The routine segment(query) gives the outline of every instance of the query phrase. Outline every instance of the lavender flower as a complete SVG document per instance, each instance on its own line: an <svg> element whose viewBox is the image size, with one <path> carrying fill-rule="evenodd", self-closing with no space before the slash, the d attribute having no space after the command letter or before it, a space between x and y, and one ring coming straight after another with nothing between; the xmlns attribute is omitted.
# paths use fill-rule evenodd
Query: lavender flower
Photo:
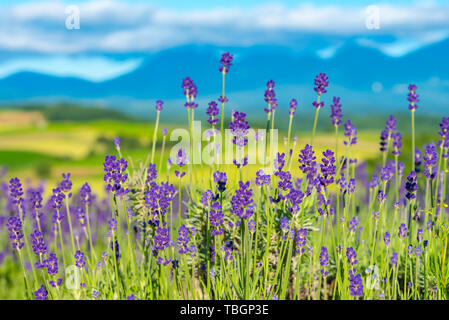
<svg viewBox="0 0 449 320"><path fill-rule="evenodd" d="M251 188L250 190L250 183L249 181L245 183L239 180L239 189L237 189L235 194L231 200L231 207L230 212L236 215L238 218L243 219L249 218L253 215L254 211L254 201L252 198L253 193Z"/></svg>
<svg viewBox="0 0 449 320"><path fill-rule="evenodd" d="M104 181L107 183L106 187L106 191L111 192L118 196L126 195L130 190L124 186L129 174L125 173L127 167L127 162L122 158L118 159L113 155L107 155L103 164L105 173L104 177Z"/></svg>
<svg viewBox="0 0 449 320"><path fill-rule="evenodd" d="M315 78L314 82L315 84L314 90L316 91L318 95L320 95L327 92L326 88L329 86L328 78L325 73L319 73Z"/></svg>
<svg viewBox="0 0 449 320"><path fill-rule="evenodd" d="M58 259L55 253L50 253L48 258L45 260L44 261L44 265L47 269L47 273L50 275L54 275L58 273L59 269L58 268Z"/></svg>
<svg viewBox="0 0 449 320"><path fill-rule="evenodd" d="M398 258L398 254L395 252L393 252L391 257L390 259L391 263L394 268L397 267Z"/></svg>
<svg viewBox="0 0 449 320"><path fill-rule="evenodd" d="M295 113L298 103L296 99L292 99L290 102L289 115L291 117L293 117Z"/></svg>
<svg viewBox="0 0 449 320"><path fill-rule="evenodd" d="M226 240L225 245L222 246L222 248L225 252L225 260L230 261L231 261L234 259L234 255L233 254L234 248L233 241L227 241Z"/></svg>
<svg viewBox="0 0 449 320"><path fill-rule="evenodd" d="M387 232L389 231L385 232L384 237L384 242L385 246L389 247L387 246L389 246L391 237L389 232Z"/></svg>
<svg viewBox="0 0 449 320"><path fill-rule="evenodd" d="M409 104L409 108L412 112L415 111L418 107L419 106L415 103L419 102L419 96L420 95L416 94L417 86L414 84L410 84L408 87L409 92L407 98L407 100L411 103Z"/></svg>
<svg viewBox="0 0 449 320"><path fill-rule="evenodd" d="M113 140L113 142L117 151L119 151L121 146L120 147L121 141L119 137L115 137Z"/></svg>
<svg viewBox="0 0 449 320"><path fill-rule="evenodd" d="M218 189L219 192L223 193L226 189L227 180L227 176L225 172L216 171L213 175L214 177L214 181L217 185Z"/></svg>
<svg viewBox="0 0 449 320"><path fill-rule="evenodd" d="M330 118L332 119L332 123L334 126L338 126L341 124L342 112L340 101L340 97L335 97L334 95L333 99L333 103L331 106L331 113Z"/></svg>
<svg viewBox="0 0 449 320"><path fill-rule="evenodd" d="M224 222L224 214L223 214L221 206L219 202L213 202L211 206L210 215L209 220L210 218L210 223L214 228L212 231L212 235L216 236L217 235L223 234L223 230L222 226Z"/></svg>
<svg viewBox="0 0 449 320"><path fill-rule="evenodd" d="M299 156L298 163L299 161L299 168L303 173L307 175L307 178L311 181L314 177L316 173L316 156L314 155L314 151L311 145L307 144L304 149L301 150Z"/></svg>
<svg viewBox="0 0 449 320"><path fill-rule="evenodd" d="M10 240L13 248L18 250L22 249L24 245L24 241L23 240L24 236L22 224L21 219L17 216L13 216L8 218L7 226Z"/></svg>
<svg viewBox="0 0 449 320"><path fill-rule="evenodd" d="M319 256L320 264L323 268L321 269L321 273L323 277L326 277L328 275L328 271L326 270L325 269L326 265L327 267L329 263L329 258L328 251L327 247L321 247L321 251Z"/></svg>
<svg viewBox="0 0 449 320"><path fill-rule="evenodd" d="M384 131L383 129L380 135L380 150L381 152L385 152L387 149L388 144L388 140L389 134L387 130L385 129Z"/></svg>
<svg viewBox="0 0 449 320"><path fill-rule="evenodd" d="M22 203L23 200L22 195L23 197L23 192L22 185L19 179L17 177L11 179L10 182L9 186L10 196L13 200L13 203L18 205Z"/></svg>
<svg viewBox="0 0 449 320"><path fill-rule="evenodd" d="M250 127L247 121L245 120L246 114L242 112L235 111L233 115L234 120L230 122L229 128L234 136L233 141L232 139L233 144L238 145L236 146L243 147L247 145L248 139L246 136L248 135Z"/></svg>
<svg viewBox="0 0 449 320"><path fill-rule="evenodd" d="M80 196L81 202L85 205L90 204L92 200L92 194L91 189L88 183L86 183L88 182L84 183L80 189Z"/></svg>
<svg viewBox="0 0 449 320"><path fill-rule="evenodd" d="M217 103L213 101L212 101L208 104L209 106L206 112L209 117L209 118L207 121L213 126L215 126L217 124L218 120L219 119L215 117L218 115L219 111L218 106L217 108Z"/></svg>
<svg viewBox="0 0 449 320"><path fill-rule="evenodd" d="M325 187L333 183L334 181L334 177L336 173L336 170L334 153L329 149L323 152L323 158L321 159L322 163L320 164L320 168L321 174L319 178L321 185L325 186Z"/></svg>
<svg viewBox="0 0 449 320"><path fill-rule="evenodd" d="M393 143L392 144L393 148L392 153L393 155L398 156L401 154L402 140L402 136L400 132L397 132L392 134Z"/></svg>
<svg viewBox="0 0 449 320"><path fill-rule="evenodd" d="M386 124L385 129L387 130L390 135L395 131L397 130L396 127L397 122L395 117L392 115L391 114L387 120L386 119Z"/></svg>
<svg viewBox="0 0 449 320"><path fill-rule="evenodd" d="M263 170L261 168L260 170L256 172L256 177L255 181L256 185L261 186L265 185L269 185L270 181L270 176L269 174L265 175Z"/></svg>
<svg viewBox="0 0 449 320"><path fill-rule="evenodd" d="M84 253L79 250L77 250L74 256L76 260L76 266L81 269L83 269L85 267L86 263L86 261Z"/></svg>
<svg viewBox="0 0 449 320"><path fill-rule="evenodd" d="M349 270L350 284L349 283L350 295L353 296L362 296L363 294L363 290L364 286L363 285L363 281L360 273L356 274L356 270Z"/></svg>
<svg viewBox="0 0 449 320"><path fill-rule="evenodd" d="M37 300L48 300L48 293L44 285L40 285L42 286L37 290L34 292L36 301Z"/></svg>
<svg viewBox="0 0 449 320"><path fill-rule="evenodd" d="M405 224L403 222L399 227L398 236L400 240L401 238L401 240L405 238L407 234L407 228Z"/></svg>
<svg viewBox="0 0 449 320"><path fill-rule="evenodd" d="M71 192L70 192L72 188L72 182L70 179L71 174L69 173L65 174L63 173L62 175L63 179L60 183L59 188L60 186L61 191L68 195L69 199L71 196Z"/></svg>
<svg viewBox="0 0 449 320"><path fill-rule="evenodd" d="M344 141L344 144L347 145L355 145L357 142L357 131L350 120L347 120L345 124L345 135L348 139L348 141Z"/></svg>
<svg viewBox="0 0 449 320"><path fill-rule="evenodd" d="M163 102L162 100L158 100L157 99L155 108L157 112L160 112L163 108Z"/></svg>
<svg viewBox="0 0 449 320"><path fill-rule="evenodd" d="M434 144L430 144L426 146L426 148L424 158L425 167L424 170L425 176L429 179L435 179L436 176L437 162L438 155Z"/></svg>
<svg viewBox="0 0 449 320"><path fill-rule="evenodd" d="M355 250L351 247L348 247L346 251L346 255L348 260L348 263L353 266L358 262Z"/></svg>
<svg viewBox="0 0 449 320"><path fill-rule="evenodd" d="M417 177L415 171L411 171L407 178L407 182L406 183L405 188L407 192L406 197L408 200L412 200L416 198L416 192L418 188L417 179Z"/></svg>
<svg viewBox="0 0 449 320"><path fill-rule="evenodd" d="M37 230L36 230L29 236L31 236L32 242L32 247L33 253L39 256L39 257L47 253L47 246L43 237L42 233Z"/></svg>
<svg viewBox="0 0 449 320"><path fill-rule="evenodd" d="M228 73L229 71L230 66L232 65L233 57L229 52L224 52L226 53L223 53L221 58L220 60L221 66L220 64L219 71L222 73Z"/></svg>

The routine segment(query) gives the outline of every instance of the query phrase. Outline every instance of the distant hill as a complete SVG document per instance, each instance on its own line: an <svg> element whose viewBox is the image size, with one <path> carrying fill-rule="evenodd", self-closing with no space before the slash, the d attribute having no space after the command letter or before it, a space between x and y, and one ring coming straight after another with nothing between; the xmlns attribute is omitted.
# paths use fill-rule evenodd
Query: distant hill
<svg viewBox="0 0 449 320"><path fill-rule="evenodd" d="M67 104L60 104L49 106L37 105L32 105L18 106L14 108L15 111L5 111L1 109L0 119L11 117L11 115L17 114L21 111L27 111L20 114L22 119L25 113L26 115L26 120L30 119L42 121L42 115L47 120L52 122L59 121L83 121L108 120L137 121L137 118L119 111L107 108L101 108L93 106L89 107ZM12 109L11 107L5 110ZM25 120L21 119L22 123Z"/></svg>

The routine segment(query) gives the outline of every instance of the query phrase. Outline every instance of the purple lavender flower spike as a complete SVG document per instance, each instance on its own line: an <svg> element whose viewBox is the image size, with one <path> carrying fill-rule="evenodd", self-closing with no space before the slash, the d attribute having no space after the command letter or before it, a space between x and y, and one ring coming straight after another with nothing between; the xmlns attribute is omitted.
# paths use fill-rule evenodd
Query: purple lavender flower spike
<svg viewBox="0 0 449 320"><path fill-rule="evenodd" d="M406 197L408 200L412 200L416 198L416 191L418 190L417 177L415 171L411 171L407 178L407 182L406 183L405 188L407 192Z"/></svg>
<svg viewBox="0 0 449 320"><path fill-rule="evenodd" d="M23 228L21 220L18 216L13 216L8 218L7 226L10 240L13 248L19 250L23 248L24 244L23 238L24 238Z"/></svg>
<svg viewBox="0 0 449 320"><path fill-rule="evenodd" d="M409 92L407 98L407 100L411 103L409 104L409 108L412 112L415 111L418 107L419 106L415 103L419 102L419 96L420 95L416 94L417 86L414 84L410 84L408 87Z"/></svg>
<svg viewBox="0 0 449 320"><path fill-rule="evenodd" d="M392 134L393 143L392 144L393 148L392 153L394 156L398 156L401 154L402 142L402 136L400 132L397 132Z"/></svg>
<svg viewBox="0 0 449 320"><path fill-rule="evenodd" d="M355 269L353 270L349 270L350 282L349 287L350 291L350 295L353 296L358 297L363 295L363 288L364 290L363 281L360 273L356 273Z"/></svg>
<svg viewBox="0 0 449 320"><path fill-rule="evenodd" d="M34 292L36 301L37 300L48 300L48 293L44 285L40 285L42 286L37 290Z"/></svg>
<svg viewBox="0 0 449 320"><path fill-rule="evenodd" d="M341 124L342 112L340 101L340 97L335 97L334 95L333 99L333 103L331 106L331 113L330 118L332 119L332 123L334 126L338 126Z"/></svg>
<svg viewBox="0 0 449 320"><path fill-rule="evenodd" d="M233 141L232 139L233 144L238 145L236 146L243 147L247 145L248 139L246 136L248 135L250 127L248 123L245 119L246 118L246 114L242 112L235 111L233 114L233 121L230 122L229 127L229 128L234 136Z"/></svg>
<svg viewBox="0 0 449 320"><path fill-rule="evenodd" d="M237 189L235 194L231 200L231 207L230 212L237 216L240 219L246 219L252 217L255 209L254 201L252 197L253 195L252 189L250 189L250 183L249 181L245 183L239 180L239 189Z"/></svg>
<svg viewBox="0 0 449 320"><path fill-rule="evenodd" d="M424 163L425 165L424 170L425 176L429 179L435 179L437 172L437 162L438 156L435 145L434 144L430 144L425 147Z"/></svg>
<svg viewBox="0 0 449 320"><path fill-rule="evenodd" d="M115 137L113 140L113 142L115 146L116 150L118 150L119 152L121 145L120 147L121 141L119 137Z"/></svg>
<svg viewBox="0 0 449 320"><path fill-rule="evenodd" d="M222 73L228 73L229 71L229 69L232 64L233 59L233 55L228 52L224 52L226 53L223 53L221 58L220 60L221 66L220 64L219 71Z"/></svg>
<svg viewBox="0 0 449 320"><path fill-rule="evenodd" d="M162 100L158 100L157 99L155 108L157 112L158 112L162 111L163 107L163 102Z"/></svg>
<svg viewBox="0 0 449 320"><path fill-rule="evenodd" d="M209 118L207 121L213 126L215 126L217 124L218 120L219 119L215 117L219 114L219 110L215 101L211 101L208 105L208 108L206 112L209 117Z"/></svg>
<svg viewBox="0 0 449 320"><path fill-rule="evenodd" d="M318 95L320 95L327 92L326 88L328 87L329 83L328 78L325 73L319 73L315 78L314 82L315 84L314 90L316 91Z"/></svg>
<svg viewBox="0 0 449 320"><path fill-rule="evenodd" d="M347 120L345 124L345 135L348 139L348 141L344 141L344 144L347 145L355 145L357 142L357 131L350 120Z"/></svg>
<svg viewBox="0 0 449 320"><path fill-rule="evenodd" d="M298 103L296 99L292 99L290 102L289 115L291 117L293 117L295 113Z"/></svg>

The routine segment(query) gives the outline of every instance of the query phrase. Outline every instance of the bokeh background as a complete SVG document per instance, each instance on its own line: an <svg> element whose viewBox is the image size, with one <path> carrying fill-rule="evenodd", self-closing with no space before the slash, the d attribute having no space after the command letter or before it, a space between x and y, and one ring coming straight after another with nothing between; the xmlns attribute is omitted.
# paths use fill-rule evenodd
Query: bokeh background
<svg viewBox="0 0 449 320"><path fill-rule="evenodd" d="M334 146L328 109L333 96L340 96L345 119L352 119L359 131L358 154L370 163L378 159L378 138L386 118L391 112L398 117L398 125L404 137L404 154L408 155L410 127L406 96L408 83L417 83L421 100L417 114L418 146L437 139L438 120L449 112L449 4L445 1L292 1L201 1L167 0L143 1L43 1L1 0L0 5L0 165L7 168L6 177L18 176L32 180L45 179L52 181L60 178L62 172L71 172L75 182L97 181L100 189L104 154L114 152L112 140L116 135L122 139L122 149L136 161L145 159L150 149L155 114L154 105L158 98L165 102L161 117L162 126L172 128L185 125L187 114L180 84L185 75L191 77L199 87L197 116L204 119L208 101L217 99L221 92L221 76L218 70L221 53L228 51L234 54L234 63L227 77L227 118L232 108L249 113L252 124L256 125L265 119L263 94L266 82L273 78L279 103L277 124L281 132L287 129L288 102L294 97L300 104L294 124L294 134L300 138L300 144L306 142L312 126L314 90L313 81L315 75L323 71L329 76L330 86L324 97L325 107L320 115L319 130L321 137L317 140L321 147Z"/></svg>

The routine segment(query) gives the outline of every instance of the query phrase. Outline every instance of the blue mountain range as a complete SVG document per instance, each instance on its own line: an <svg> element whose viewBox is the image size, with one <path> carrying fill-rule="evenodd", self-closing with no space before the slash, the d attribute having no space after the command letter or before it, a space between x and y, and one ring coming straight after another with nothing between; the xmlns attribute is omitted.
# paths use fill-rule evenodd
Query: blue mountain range
<svg viewBox="0 0 449 320"><path fill-rule="evenodd" d="M323 97L327 105L331 102L332 96L341 96L343 105L352 111L371 112L385 112L395 110L406 109L407 83L417 83L421 97L421 104L428 112L437 114L448 113L449 90L449 39L425 47L401 57L387 56L376 49L360 46L354 41L347 42L332 57L325 59L321 58L316 54L288 47L256 46L245 48L236 48L192 45L179 47L158 52L145 54L143 62L136 70L111 80L100 82L91 82L81 79L69 77L59 77L29 72L20 72L0 80L0 99L4 104L36 100L43 101L68 100L89 103L100 100L108 105L136 114L142 112L142 105L147 105L158 98L164 100L169 108L179 105L183 99L181 85L182 78L189 76L197 83L199 103L205 105L209 100L218 98L221 93L221 76L218 70L220 53L229 51L235 55L234 63L226 79L226 93L232 105L247 110L264 107L263 95L266 82L272 78L276 83L276 91L280 106L287 106L290 99L295 97L301 105L309 109L315 96L313 89L313 80L316 74L324 71L329 77L330 84L328 93Z"/></svg>

